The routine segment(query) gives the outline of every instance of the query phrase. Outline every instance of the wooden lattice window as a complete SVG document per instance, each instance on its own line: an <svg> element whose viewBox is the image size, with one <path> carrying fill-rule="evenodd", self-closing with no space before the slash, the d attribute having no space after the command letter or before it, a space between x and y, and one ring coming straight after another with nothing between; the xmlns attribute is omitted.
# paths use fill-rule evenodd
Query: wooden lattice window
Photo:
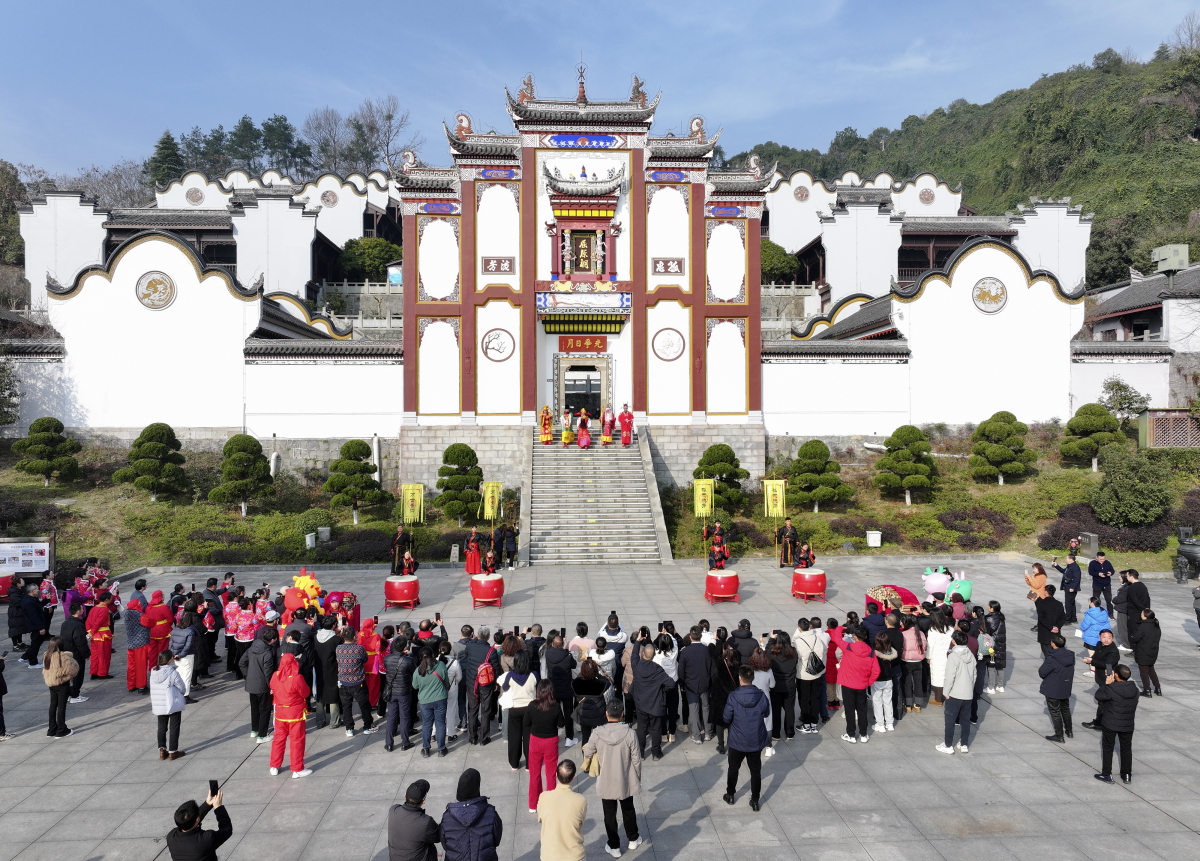
<svg viewBox="0 0 1200 861"><path fill-rule="evenodd" d="M1191 415L1149 417L1149 446L1154 447L1200 447L1200 419Z"/></svg>

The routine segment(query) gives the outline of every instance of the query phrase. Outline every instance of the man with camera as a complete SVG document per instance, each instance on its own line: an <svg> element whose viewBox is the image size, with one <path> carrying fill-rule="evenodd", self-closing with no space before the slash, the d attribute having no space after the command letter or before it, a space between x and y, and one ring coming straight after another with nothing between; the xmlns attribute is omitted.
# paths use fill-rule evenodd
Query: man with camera
<svg viewBox="0 0 1200 861"><path fill-rule="evenodd" d="M199 805L190 799L175 810L174 819L176 826L167 836L166 840L172 861L217 861L216 850L232 836L232 822L223 804L223 791L217 788L217 781L212 780L204 805ZM205 830L201 828L202 821L210 810L215 810L218 826L216 830Z"/></svg>

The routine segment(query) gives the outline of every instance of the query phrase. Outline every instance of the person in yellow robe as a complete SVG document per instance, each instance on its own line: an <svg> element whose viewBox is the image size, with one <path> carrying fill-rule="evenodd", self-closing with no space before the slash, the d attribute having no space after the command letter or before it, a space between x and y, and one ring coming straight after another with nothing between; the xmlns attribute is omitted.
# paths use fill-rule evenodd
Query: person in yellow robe
<svg viewBox="0 0 1200 861"><path fill-rule="evenodd" d="M539 423L540 429L539 440L542 444L547 445L551 444L553 440L553 418L548 406L544 404L539 419Z"/></svg>
<svg viewBox="0 0 1200 861"><path fill-rule="evenodd" d="M564 448L572 444L574 440L573 424L574 418L568 407L564 407L560 420L562 427L562 442Z"/></svg>
<svg viewBox="0 0 1200 861"><path fill-rule="evenodd" d="M607 404L602 414L601 425L601 432L600 441L604 447L613 443L613 430L616 423L616 417L610 405Z"/></svg>

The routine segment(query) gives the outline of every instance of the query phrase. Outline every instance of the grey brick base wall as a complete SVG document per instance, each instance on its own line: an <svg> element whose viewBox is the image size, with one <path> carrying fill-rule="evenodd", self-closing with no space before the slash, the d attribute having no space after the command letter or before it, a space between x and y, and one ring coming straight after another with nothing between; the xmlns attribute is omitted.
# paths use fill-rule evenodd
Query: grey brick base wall
<svg viewBox="0 0 1200 861"><path fill-rule="evenodd" d="M638 432L646 434L653 460L656 479L660 486L674 485L683 487L692 481L694 470L707 447L720 443L730 445L743 468L750 472L750 478L743 483L744 490L758 488L758 479L764 474L767 448L767 437L763 425L661 425L657 426L638 426Z"/></svg>
<svg viewBox="0 0 1200 861"><path fill-rule="evenodd" d="M534 433L534 428L526 426L420 426L405 425L401 430L400 447L400 472L404 483L423 483L428 491L436 492L435 487L444 450L453 443L465 443L475 451L484 474L484 480L501 482L505 488L521 488L527 466L524 462L524 438Z"/></svg>

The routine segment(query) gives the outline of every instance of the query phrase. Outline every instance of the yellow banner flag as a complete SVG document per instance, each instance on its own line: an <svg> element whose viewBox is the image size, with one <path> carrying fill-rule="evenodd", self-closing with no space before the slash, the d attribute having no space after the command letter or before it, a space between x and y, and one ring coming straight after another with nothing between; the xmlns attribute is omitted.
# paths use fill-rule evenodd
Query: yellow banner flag
<svg viewBox="0 0 1200 861"><path fill-rule="evenodd" d="M403 519L404 523L424 522L424 485L419 484L403 484L401 488L401 498L403 502Z"/></svg>
<svg viewBox="0 0 1200 861"><path fill-rule="evenodd" d="M786 480L766 480L762 481L764 492L764 512L766 517L785 517L786 493Z"/></svg>
<svg viewBox="0 0 1200 861"><path fill-rule="evenodd" d="M698 517L705 517L712 514L714 509L715 479L695 479L694 484L694 514Z"/></svg>
<svg viewBox="0 0 1200 861"><path fill-rule="evenodd" d="M482 518L489 520L495 520L500 512L501 494L502 490L501 482L485 482L481 483L482 500L481 504Z"/></svg>

